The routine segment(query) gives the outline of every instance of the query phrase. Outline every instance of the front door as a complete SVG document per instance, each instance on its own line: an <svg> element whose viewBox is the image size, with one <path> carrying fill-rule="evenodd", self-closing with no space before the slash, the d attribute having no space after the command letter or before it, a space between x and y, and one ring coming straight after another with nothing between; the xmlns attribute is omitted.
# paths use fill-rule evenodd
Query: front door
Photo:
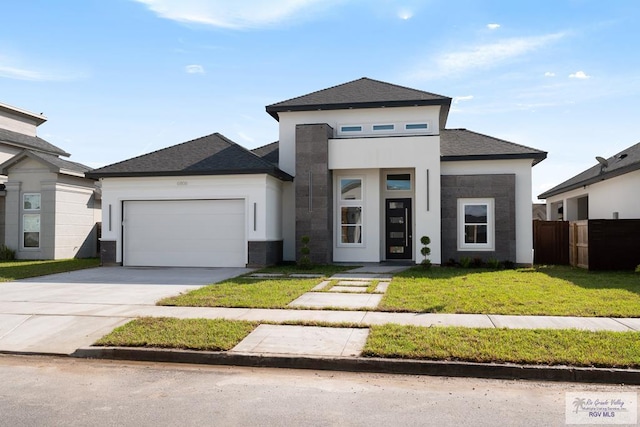
<svg viewBox="0 0 640 427"><path fill-rule="evenodd" d="M385 244L386 250L386 259L405 259L409 260L413 258L412 253L412 222L411 218L412 208L412 199L408 198L399 198L397 199L386 199L385 206L386 228L386 240Z"/></svg>

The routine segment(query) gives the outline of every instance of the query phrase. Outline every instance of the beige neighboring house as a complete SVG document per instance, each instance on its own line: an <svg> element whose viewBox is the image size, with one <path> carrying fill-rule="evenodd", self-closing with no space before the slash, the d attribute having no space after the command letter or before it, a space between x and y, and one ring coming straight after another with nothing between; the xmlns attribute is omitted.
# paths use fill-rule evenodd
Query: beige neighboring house
<svg viewBox="0 0 640 427"><path fill-rule="evenodd" d="M0 103L0 241L16 252L17 259L59 259L97 256L98 226L101 216L101 203L95 180L84 177L90 167L67 160L70 154L37 136L37 127L47 120L44 116Z"/></svg>

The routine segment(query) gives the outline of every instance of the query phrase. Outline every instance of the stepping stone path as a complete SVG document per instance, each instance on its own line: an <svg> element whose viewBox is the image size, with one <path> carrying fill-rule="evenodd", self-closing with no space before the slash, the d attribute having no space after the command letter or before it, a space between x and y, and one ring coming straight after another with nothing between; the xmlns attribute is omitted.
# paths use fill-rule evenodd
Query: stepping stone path
<svg viewBox="0 0 640 427"><path fill-rule="evenodd" d="M355 357L360 355L368 337L369 328L319 327L283 325L263 325L259 326L231 351L236 353L255 354L273 354L291 356L316 356ZM403 267L374 266L359 268L334 275L328 280L321 281L311 291L304 294L289 304L290 307L310 309L363 310L375 308L379 304L391 281L391 273L403 270ZM371 293L366 292L373 282L378 282L375 290Z"/></svg>

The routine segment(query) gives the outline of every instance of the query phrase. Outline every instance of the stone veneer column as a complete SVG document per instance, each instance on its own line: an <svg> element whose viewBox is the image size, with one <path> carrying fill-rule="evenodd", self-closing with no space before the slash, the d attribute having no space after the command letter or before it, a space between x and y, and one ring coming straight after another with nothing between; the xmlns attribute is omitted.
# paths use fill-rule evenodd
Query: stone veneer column
<svg viewBox="0 0 640 427"><path fill-rule="evenodd" d="M333 129L327 124L305 124L296 126L295 142L296 148L296 175L294 181L295 190L296 240L296 260L300 259L301 240L303 236L309 236L310 259L312 263L327 264L333 262L333 191L332 174L328 167L328 141L333 135Z"/></svg>

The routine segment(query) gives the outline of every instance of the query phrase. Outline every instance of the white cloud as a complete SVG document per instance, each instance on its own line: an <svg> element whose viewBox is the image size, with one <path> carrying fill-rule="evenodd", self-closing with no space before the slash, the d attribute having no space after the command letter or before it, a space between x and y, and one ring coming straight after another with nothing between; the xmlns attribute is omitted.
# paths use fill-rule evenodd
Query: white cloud
<svg viewBox="0 0 640 427"><path fill-rule="evenodd" d="M240 1L220 0L132 0L145 5L160 17L184 23L194 23L232 29L254 28L267 27L291 18L303 12L307 12L312 7L325 7L337 0L244 0ZM306 13L307 16L313 16L313 13Z"/></svg>
<svg viewBox="0 0 640 427"><path fill-rule="evenodd" d="M592 76L587 75L584 71L578 71L575 73L573 73L569 75L569 78L582 79L588 79Z"/></svg>
<svg viewBox="0 0 640 427"><path fill-rule="evenodd" d="M500 24L494 23L489 23L491 24L487 24L487 28L491 30L495 30L499 28L500 28Z"/></svg>
<svg viewBox="0 0 640 427"><path fill-rule="evenodd" d="M555 77L555 73L553 72L545 72L544 75L546 77Z"/></svg>
<svg viewBox="0 0 640 427"><path fill-rule="evenodd" d="M475 97L472 95L468 95L466 96L462 96L454 97L453 99L453 103L456 104L462 101L468 101L473 99Z"/></svg>
<svg viewBox="0 0 640 427"><path fill-rule="evenodd" d="M495 43L474 46L468 49L440 54L435 59L435 66L431 63L423 64L418 71L414 73L414 77L421 78L430 78L448 76L465 72L476 69L489 69L547 46L564 37L564 32L540 36L505 39Z"/></svg>
<svg viewBox="0 0 640 427"><path fill-rule="evenodd" d="M195 64L191 64L193 65L188 65L185 67L185 71L190 74L204 74L205 72L203 66Z"/></svg>
<svg viewBox="0 0 640 427"><path fill-rule="evenodd" d="M403 8L398 11L397 15L400 19L404 20L408 20L410 19L414 16L414 12L411 10L407 8Z"/></svg>
<svg viewBox="0 0 640 427"><path fill-rule="evenodd" d="M41 66L37 68L48 70L43 72L33 66L26 67L18 64L24 62L14 57L0 56L0 78L5 78L17 80L38 81L67 81L80 79L86 77L86 73L80 70L64 70L53 65Z"/></svg>
<svg viewBox="0 0 640 427"><path fill-rule="evenodd" d="M244 132L240 131L237 132L237 133L240 138L245 141L249 143L254 143L255 141L256 140Z"/></svg>

